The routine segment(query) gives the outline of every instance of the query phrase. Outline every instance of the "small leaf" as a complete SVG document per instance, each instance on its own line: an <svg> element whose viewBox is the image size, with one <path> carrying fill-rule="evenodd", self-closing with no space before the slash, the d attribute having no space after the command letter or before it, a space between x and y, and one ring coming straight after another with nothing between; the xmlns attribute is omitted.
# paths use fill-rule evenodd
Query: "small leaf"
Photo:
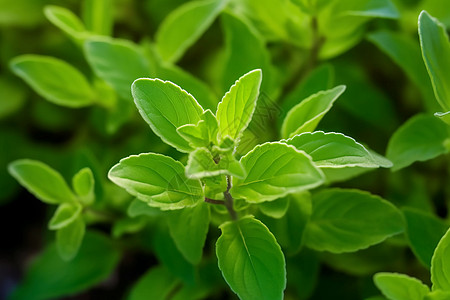
<svg viewBox="0 0 450 300"><path fill-rule="evenodd" d="M85 232L86 225L81 215L73 221L66 226L59 229L56 233L56 243L57 249L59 254L62 259L68 261L73 259L77 254L79 250L82 243Z"/></svg>
<svg viewBox="0 0 450 300"><path fill-rule="evenodd" d="M267 143L257 146L240 160L246 172L246 176L242 179L234 178L231 192L234 197L246 199L248 202L257 203L274 200L295 192L299 192L316 187L323 183L323 174L313 163L310 157L302 151L297 150L292 146L277 142Z"/></svg>
<svg viewBox="0 0 450 300"><path fill-rule="evenodd" d="M89 40L84 43L84 51L86 58L96 75L105 80L122 98L129 99L131 96L131 84L138 78L151 76L152 72L151 66L139 47L127 40L99 38Z"/></svg>
<svg viewBox="0 0 450 300"><path fill-rule="evenodd" d="M262 213L272 218L279 219L283 217L286 213L289 207L290 200L288 196L283 198L277 199L273 201L268 202L264 202L258 205L258 207Z"/></svg>
<svg viewBox="0 0 450 300"><path fill-rule="evenodd" d="M441 290L450 292L450 270L448 266L450 265L450 228L441 239L438 244L434 252L431 263L431 274L432 290Z"/></svg>
<svg viewBox="0 0 450 300"><path fill-rule="evenodd" d="M251 71L239 78L226 94L224 96L218 106L216 115L218 120L219 132L221 140L228 136L234 140L238 140L243 132L247 127L251 120L256 104L262 79L262 74L261 70L258 69Z"/></svg>
<svg viewBox="0 0 450 300"><path fill-rule="evenodd" d="M419 280L415 278L402 274L392 273L378 273L374 275L374 280L375 284L382 292L388 299L395 300L422 300L429 292L429 288Z"/></svg>
<svg viewBox="0 0 450 300"><path fill-rule="evenodd" d="M361 144L357 142L352 138L344 135L340 133L316 131L311 133L303 133L295 136L285 141L287 144L292 145L298 149L304 151L310 155L315 165L321 168L363 167L366 168L390 167L392 165L379 165L380 161L373 157L369 151Z"/></svg>
<svg viewBox="0 0 450 300"><path fill-rule="evenodd" d="M114 9L113 11L114 4L112 0L85 0L82 7L83 9L82 13L84 22L87 28L92 32L96 34L103 35L111 35L113 25Z"/></svg>
<svg viewBox="0 0 450 300"><path fill-rule="evenodd" d="M60 229L69 225L76 220L82 211L82 207L79 203L73 202L75 203L63 203L59 205L52 218L49 223L49 230L56 230Z"/></svg>
<svg viewBox="0 0 450 300"><path fill-rule="evenodd" d="M95 186L94 176L90 168L83 168L74 175L72 179L72 185L75 192L78 195L81 202L86 205L89 205L93 203L95 199Z"/></svg>
<svg viewBox="0 0 450 300"><path fill-rule="evenodd" d="M44 13L46 17L49 21L60 29L73 39L77 40L81 40L89 35L84 25L80 19L71 11L63 7L51 5L49 5L44 8Z"/></svg>
<svg viewBox="0 0 450 300"><path fill-rule="evenodd" d="M407 208L403 210L407 226L406 234L412 250L416 256L423 264L429 268L431 265L431 259L434 251L439 241L449 227L444 221L434 216L421 211Z"/></svg>
<svg viewBox="0 0 450 300"><path fill-rule="evenodd" d="M450 79L448 75L450 72L450 45L445 26L436 19L430 16L426 11L422 11L419 17L419 30L420 42L422 49L422 55L430 77L435 95L439 103L445 111L450 111Z"/></svg>
<svg viewBox="0 0 450 300"><path fill-rule="evenodd" d="M237 221L227 222L221 225L222 234L216 244L216 254L218 258L219 267L225 279L233 291L242 299L251 300L249 299L270 300L283 299L283 294L286 284L285 260L282 252L274 237L263 223L249 216L247 216Z"/></svg>
<svg viewBox="0 0 450 300"><path fill-rule="evenodd" d="M217 144L217 140L218 126L217 120L210 110L208 108L203 114L200 121L196 124L188 124L177 128L177 133L185 139L189 143L192 148L201 147L210 147L211 143L213 144Z"/></svg>
<svg viewBox="0 0 450 300"><path fill-rule="evenodd" d="M134 199L130 204L127 211L128 216L132 218L138 217L143 215L153 217L160 215L161 215L161 211L159 208L151 206L147 203L146 202L139 199Z"/></svg>
<svg viewBox="0 0 450 300"><path fill-rule="evenodd" d="M201 261L204 246L209 227L210 215L210 210L208 204L202 202L194 207L170 212L167 216L167 220L170 234L172 237L177 247L187 260L192 264L197 264Z"/></svg>
<svg viewBox="0 0 450 300"><path fill-rule="evenodd" d="M436 157L449 151L444 147L444 142L448 137L447 126L435 117L426 115L416 115L403 124L392 136L389 142L386 155L388 159L392 161L394 165L392 169L397 170L404 168L417 161L425 161Z"/></svg>
<svg viewBox="0 0 450 300"><path fill-rule="evenodd" d="M170 273L167 269L162 266L158 266L151 269L147 272L135 283L131 289L130 294L127 298L127 300L137 300L160 299L167 299L168 297L180 282L174 275Z"/></svg>
<svg viewBox="0 0 450 300"><path fill-rule="evenodd" d="M426 295L423 299L424 300L446 300L450 299L450 293L449 291L435 290Z"/></svg>
<svg viewBox="0 0 450 300"><path fill-rule="evenodd" d="M359 190L328 189L317 193L313 197L313 212L305 234L305 241L307 246L318 251L327 251L335 253L352 252L362 249L381 242L387 238L403 231L404 227L402 216L395 206L379 197Z"/></svg>
<svg viewBox="0 0 450 300"><path fill-rule="evenodd" d="M178 134L177 129L181 126L187 124L196 124L200 121L203 110L196 100L190 94L183 90L178 86L168 81L164 81L157 79L137 79L132 86L132 91L133 97L141 115L145 121L149 124L153 131L166 143L174 147L181 152L191 152L192 148L187 141Z"/></svg>
<svg viewBox="0 0 450 300"><path fill-rule="evenodd" d="M198 148L190 153L188 161L186 168L186 176L190 178L199 178L212 177L220 175L229 175L241 178L245 177L244 176L245 172L242 166L234 157L231 153L226 153L219 156L220 160L216 163L214 158L210 151L205 148Z"/></svg>
<svg viewBox="0 0 450 300"><path fill-rule="evenodd" d="M52 57L35 55L25 55L14 58L10 63L10 66L13 72L24 80L40 95L49 101L58 105L74 108L88 106L94 104L95 95L89 83L83 74L72 66L64 61Z"/></svg>
<svg viewBox="0 0 450 300"><path fill-rule="evenodd" d="M65 202L75 202L76 200L75 196L72 192L63 178L58 172L42 162L26 159L20 159L22 160L17 160L11 163L8 168L10 174L24 187L37 198L46 203L51 204L57 204Z"/></svg>
<svg viewBox="0 0 450 300"><path fill-rule="evenodd" d="M193 206L199 201L203 201L203 189L199 180L190 179L186 178L184 167L181 163L167 156L151 153L145 153L147 154L133 155L123 159L110 170L108 175L109 179L121 187L125 189L134 196L145 201L150 205L164 209L179 209L188 206Z"/></svg>
<svg viewBox="0 0 450 300"><path fill-rule="evenodd" d="M31 264L24 277L13 292L10 299L12 300L29 299L60 299L66 296L73 295L89 289L99 284L110 276L119 261L119 252L112 244L110 240L101 234L87 231L83 243L76 257L70 261L65 261L61 259L54 243L48 247L40 254L36 258ZM95 257L95 263L92 261Z"/></svg>
<svg viewBox="0 0 450 300"><path fill-rule="evenodd" d="M295 106L288 112L282 124L281 133L284 139L305 132L313 132L323 117L331 108L334 102L345 90L345 86L341 85L329 90L317 93L305 99Z"/></svg>
<svg viewBox="0 0 450 300"><path fill-rule="evenodd" d="M167 18L162 22L156 34L156 42L159 54L165 61L176 62L191 45L204 33L224 7L228 1L222 0L206 0L202 1L192 1L182 5L169 14Z"/></svg>

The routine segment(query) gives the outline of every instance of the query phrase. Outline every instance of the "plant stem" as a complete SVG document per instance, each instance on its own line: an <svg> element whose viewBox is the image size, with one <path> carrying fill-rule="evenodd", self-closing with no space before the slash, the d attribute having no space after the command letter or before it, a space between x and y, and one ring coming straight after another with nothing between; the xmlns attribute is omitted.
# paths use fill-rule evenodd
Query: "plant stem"
<svg viewBox="0 0 450 300"><path fill-rule="evenodd" d="M208 203L220 205L225 205L225 202L221 200L210 199L210 198L205 197L205 200L204 201Z"/></svg>
<svg viewBox="0 0 450 300"><path fill-rule="evenodd" d="M233 207L233 199L229 191L231 188L231 180L230 176L227 176L227 190L223 193L224 195L225 201L225 205L230 215L232 220L237 220L237 214Z"/></svg>

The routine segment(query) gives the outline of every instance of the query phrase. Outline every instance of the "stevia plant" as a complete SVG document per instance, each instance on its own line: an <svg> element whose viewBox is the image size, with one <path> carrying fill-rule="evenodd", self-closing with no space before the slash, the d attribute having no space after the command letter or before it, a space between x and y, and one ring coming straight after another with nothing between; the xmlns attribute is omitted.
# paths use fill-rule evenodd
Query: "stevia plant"
<svg viewBox="0 0 450 300"><path fill-rule="evenodd" d="M273 235L267 226L256 217L261 213L275 219L274 231L284 219L298 219L306 233L291 232L288 249L295 254L303 243L313 249L337 252L351 252L377 243L403 230L401 216L394 206L376 196L356 190L326 189L314 194L311 201L310 191L325 183L328 174L347 168L364 168L390 167L390 162L343 134L314 131L320 120L346 87L342 86L313 95L290 110L283 123L282 134L286 139L260 144L241 157L237 157L236 151L243 133L250 122L257 103L263 73L257 69L242 76L223 97L214 113L201 107L193 96L171 82L145 78L137 79L132 86L133 97L141 115L155 133L166 143L188 155L186 166L168 156L155 153L145 153L124 158L109 171L108 178L144 203L166 212L169 231L177 247L189 262L196 264L200 261L210 221L220 224L221 234L216 243L216 252L219 267L228 285L242 299L282 299L286 283L285 258L276 238L277 233L282 235L294 228L285 228ZM227 221L217 221L215 215L219 215ZM375 224L371 221L376 219L381 220Z"/></svg>

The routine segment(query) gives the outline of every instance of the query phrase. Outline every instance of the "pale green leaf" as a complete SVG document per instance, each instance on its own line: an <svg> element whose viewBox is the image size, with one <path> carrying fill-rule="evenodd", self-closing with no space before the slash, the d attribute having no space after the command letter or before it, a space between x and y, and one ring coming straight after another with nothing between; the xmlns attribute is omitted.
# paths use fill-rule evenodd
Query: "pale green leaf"
<svg viewBox="0 0 450 300"><path fill-rule="evenodd" d="M256 104L262 79L262 74L261 70L258 69L251 71L239 78L226 94L224 96L219 104L218 104L216 116L218 121L219 131L221 140L228 136L232 139L237 140L239 139L242 133L247 127L251 120Z"/></svg>
<svg viewBox="0 0 450 300"><path fill-rule="evenodd" d="M248 202L257 203L274 200L295 192L299 192L316 187L323 183L323 174L313 163L310 157L302 151L297 150L292 146L278 142L273 142L256 146L253 150L246 154L240 161L246 172L246 176L242 179L237 178L233 178L233 182L231 192L234 197L246 199Z"/></svg>
<svg viewBox="0 0 450 300"><path fill-rule="evenodd" d="M122 98L129 99L131 96L131 84L138 78L150 76L153 72L148 60L147 60L139 47L127 40L115 39L105 39L95 39L89 40L84 43L84 53L90 65L96 74L110 85Z"/></svg>
<svg viewBox="0 0 450 300"><path fill-rule="evenodd" d="M375 284L389 300L423 300L424 296L429 293L429 287L424 284L419 280L415 278L403 274L393 273L378 273L374 275L374 280Z"/></svg>
<svg viewBox="0 0 450 300"><path fill-rule="evenodd" d="M114 9L114 0L84 0L82 8L83 8L82 13L84 22L88 30L96 34L103 35L111 35L113 25Z"/></svg>
<svg viewBox="0 0 450 300"><path fill-rule="evenodd" d="M76 220L82 211L82 207L79 203L73 202L75 203L63 203L59 205L52 218L49 222L49 230L57 230L61 228L65 227L69 225Z"/></svg>
<svg viewBox="0 0 450 300"><path fill-rule="evenodd" d="M184 4L169 14L164 20L158 29L156 36L156 44L160 55L165 61L176 62L192 44L194 44L201 35L205 32L225 6L227 2L226 0L204 0L200 1L191 1Z"/></svg>
<svg viewBox="0 0 450 300"><path fill-rule="evenodd" d="M59 105L74 108L88 106L94 104L95 99L95 95L89 83L83 74L71 65L59 59L47 56L33 55L24 55L14 58L10 63L10 67L14 73L25 81L40 95L49 101Z"/></svg>
<svg viewBox="0 0 450 300"><path fill-rule="evenodd" d="M168 81L164 81L157 79L137 79L132 86L132 91L133 97L141 115L145 121L149 124L153 131L166 143L174 147L181 152L191 152L192 148L187 141L178 134L177 130L180 126L188 124L198 124L204 111L192 95L183 90L178 86Z"/></svg>
<svg viewBox="0 0 450 300"><path fill-rule="evenodd" d="M201 261L204 246L209 227L210 215L210 209L208 203L202 202L194 207L170 212L167 216L167 220L170 234L172 237L177 247L188 261L193 264L197 264Z"/></svg>
<svg viewBox="0 0 450 300"><path fill-rule="evenodd" d="M86 226L84 220L80 214L77 218L65 226L57 230L56 235L56 243L57 249L59 254L62 259L68 261L73 259L77 254L79 250L82 243L85 232Z"/></svg>
<svg viewBox="0 0 450 300"><path fill-rule="evenodd" d="M425 161L436 157L449 151L444 147L444 142L448 136L447 127L443 122L432 116L424 115L416 115L403 124L392 136L389 142L386 157L394 163L393 170L398 170L408 166L417 161Z"/></svg>
<svg viewBox="0 0 450 300"><path fill-rule="evenodd" d="M262 213L272 218L279 219L283 217L286 213L288 210L290 201L289 197L285 197L283 198L277 199L273 201L268 202L264 202L258 205L258 207Z"/></svg>
<svg viewBox="0 0 450 300"><path fill-rule="evenodd" d="M41 162L27 159L20 159L22 160L17 160L9 164L8 169L9 173L23 186L36 197L42 201L49 204L57 204L65 202L75 202L76 200L75 196L70 189L60 173Z"/></svg>
<svg viewBox="0 0 450 300"><path fill-rule="evenodd" d="M321 168L363 167L367 168L389 167L393 164L380 164L381 162L372 156L370 152L361 144L357 142L352 138L344 135L340 133L316 131L311 133L304 133L295 136L285 141L286 143L306 152L312 159L315 165Z"/></svg>
<svg viewBox="0 0 450 300"><path fill-rule="evenodd" d="M428 214L419 210L415 210L410 208L405 208L403 211L405 217L407 228L406 232L409 243L412 250L418 259L428 268L431 266L431 259L434 251L439 241L449 227L444 221L430 214Z"/></svg>
<svg viewBox="0 0 450 300"><path fill-rule="evenodd" d="M70 37L76 40L81 40L87 37L89 34L81 20L71 11L66 8L52 5L49 5L44 8L44 13L46 17L49 21L60 29L64 32Z"/></svg>
<svg viewBox="0 0 450 300"><path fill-rule="evenodd" d="M318 193L313 196L313 212L305 234L305 241L307 246L313 249L321 251L327 251L335 253L352 252L362 249L381 242L389 237L402 232L404 228L403 220L402 216L395 206L379 197L359 190L327 189Z"/></svg>
<svg viewBox="0 0 450 300"><path fill-rule="evenodd" d="M345 86L341 85L329 90L319 92L305 99L295 106L288 112L282 124L281 133L283 138L288 138L304 132L313 132L323 117L331 108L334 102L345 90Z"/></svg>
<svg viewBox="0 0 450 300"><path fill-rule="evenodd" d="M24 277L10 296L10 300L16 300L31 299L38 300L64 298L63 296L73 295L89 289L99 284L110 276L119 261L119 252L112 244L110 240L103 235L92 232L86 232L83 243L76 257L70 261L64 261L59 256L55 244L50 245L40 254L36 258L31 264Z"/></svg>
<svg viewBox="0 0 450 300"><path fill-rule="evenodd" d="M134 196L145 201L150 205L164 209L179 209L188 206L193 206L199 201L203 201L203 189L199 180L190 179L186 178L184 167L181 163L167 156L151 153L145 153L147 154L133 155L123 159L110 170L108 175L109 179L121 187L125 189Z"/></svg>
<svg viewBox="0 0 450 300"><path fill-rule="evenodd" d="M357 16L386 18L395 19L399 17L399 13L394 4L389 0L352 0L343 2L347 5L345 14Z"/></svg>
<svg viewBox="0 0 450 300"><path fill-rule="evenodd" d="M250 300L254 299L263 300L272 300L283 299L283 294L286 284L285 260L280 247L273 236L264 224L250 216L248 216L236 221L226 222L220 226L222 233L216 244L216 252L218 259L219 267L226 281L231 288L241 299Z"/></svg>
<svg viewBox="0 0 450 300"><path fill-rule="evenodd" d="M443 113L442 112L438 112L433 115L439 118L447 124L450 125L450 111Z"/></svg>
<svg viewBox="0 0 450 300"><path fill-rule="evenodd" d="M128 300L138 300L161 299L167 299L167 298L180 282L178 279L165 268L162 266L158 266L151 269L142 276L133 286L127 299Z"/></svg>
<svg viewBox="0 0 450 300"><path fill-rule="evenodd" d="M83 168L74 175L72 179L72 183L73 189L78 196L80 200L83 204L89 205L93 203L95 199L95 183L94 176L90 168Z"/></svg>
<svg viewBox="0 0 450 300"><path fill-rule="evenodd" d="M217 144L218 123L216 118L211 111L208 109L203 112L201 119L197 124L187 124L177 128L177 133L185 139L193 148L200 147L208 147L212 144Z"/></svg>
<svg viewBox="0 0 450 300"><path fill-rule="evenodd" d="M199 178L212 177L220 175L229 175L241 178L243 178L245 174L245 171L239 161L237 161L231 153L226 153L219 155L215 158L206 148L198 148L189 154L188 162L186 166L186 176L192 178Z"/></svg>
<svg viewBox="0 0 450 300"><path fill-rule="evenodd" d="M448 230L439 242L434 252L431 262L431 274L432 290L442 290L450 292L450 267L449 269L450 261L450 230Z"/></svg>
<svg viewBox="0 0 450 300"><path fill-rule="evenodd" d="M424 11L423 10L419 17L419 30L420 42L422 49L422 55L429 74L436 98L439 103L445 111L450 111L450 79L448 75L450 72L450 45L447 33L444 25Z"/></svg>

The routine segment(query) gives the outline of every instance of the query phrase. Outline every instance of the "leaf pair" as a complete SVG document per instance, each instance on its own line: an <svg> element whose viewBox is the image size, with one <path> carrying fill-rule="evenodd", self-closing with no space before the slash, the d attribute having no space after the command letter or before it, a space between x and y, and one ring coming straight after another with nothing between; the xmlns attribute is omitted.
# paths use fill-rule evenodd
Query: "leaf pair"
<svg viewBox="0 0 450 300"><path fill-rule="evenodd" d="M66 260L70 260L75 257L82 242L85 231L85 224L82 214L83 207L91 205L95 199L94 190L94 180L92 172L89 168L82 169L72 178L72 185L75 193L71 190L63 178L60 173L41 162L27 159L23 159L12 162L7 169L13 177L32 194L45 203L59 205L49 223L49 229L57 231L56 236L57 248L61 257Z"/></svg>

